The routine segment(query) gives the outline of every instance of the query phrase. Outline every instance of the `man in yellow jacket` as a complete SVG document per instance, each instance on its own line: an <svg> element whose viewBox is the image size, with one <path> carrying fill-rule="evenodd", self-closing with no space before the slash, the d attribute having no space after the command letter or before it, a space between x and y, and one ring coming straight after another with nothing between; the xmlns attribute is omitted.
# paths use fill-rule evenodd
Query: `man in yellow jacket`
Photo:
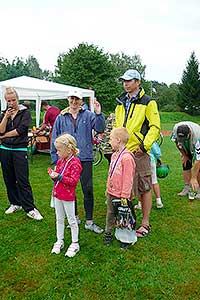
<svg viewBox="0 0 200 300"><path fill-rule="evenodd" d="M124 126L128 130L130 137L127 145L127 149L134 153L136 165L136 171L134 181L134 194L139 196L141 200L143 216L142 222L137 231L137 237L145 237L150 231L149 219L152 205L151 186L151 174L150 159L149 155L152 144L158 139L160 131L160 119L156 102L148 96L145 93L144 89L140 86L141 82L141 76L137 70L130 69L125 72L123 76L119 77L122 79L125 92L121 96L116 99L118 103L115 110L115 115L116 119L114 127Z"/></svg>

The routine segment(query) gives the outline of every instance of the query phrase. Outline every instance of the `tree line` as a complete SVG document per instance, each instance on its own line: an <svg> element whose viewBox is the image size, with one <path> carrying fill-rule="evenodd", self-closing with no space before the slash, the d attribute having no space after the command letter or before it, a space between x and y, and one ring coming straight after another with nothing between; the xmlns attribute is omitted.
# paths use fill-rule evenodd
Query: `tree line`
<svg viewBox="0 0 200 300"><path fill-rule="evenodd" d="M191 115L196 115L200 114L200 91L199 68L199 63L194 52L192 52L187 62L185 70L184 69L180 84L173 83L168 86L166 83L155 81L149 81L145 79L145 75L146 65L143 64L140 56L136 55L130 56L122 52L114 54L106 53L100 48L92 44L80 43L79 45L58 56L54 72L47 70L42 70L37 60L34 56L30 56L26 59L17 57L10 63L6 58L0 57L0 81L5 80L24 75L56 82L69 85L78 86L84 88L92 88L95 92L96 97L102 103L103 111L107 114L113 111L116 104L115 100L118 95L123 92L123 84L119 81L119 77L128 69L136 69L142 74L142 85L147 93L157 101L160 111L184 111Z"/></svg>

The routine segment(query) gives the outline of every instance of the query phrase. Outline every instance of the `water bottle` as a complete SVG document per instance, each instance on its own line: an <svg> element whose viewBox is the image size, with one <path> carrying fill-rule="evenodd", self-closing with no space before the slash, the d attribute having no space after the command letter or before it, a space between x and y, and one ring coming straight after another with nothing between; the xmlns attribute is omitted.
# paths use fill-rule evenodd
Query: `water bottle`
<svg viewBox="0 0 200 300"><path fill-rule="evenodd" d="M188 195L189 197L189 202L193 202L195 198L195 193L192 189L191 187L190 187Z"/></svg>

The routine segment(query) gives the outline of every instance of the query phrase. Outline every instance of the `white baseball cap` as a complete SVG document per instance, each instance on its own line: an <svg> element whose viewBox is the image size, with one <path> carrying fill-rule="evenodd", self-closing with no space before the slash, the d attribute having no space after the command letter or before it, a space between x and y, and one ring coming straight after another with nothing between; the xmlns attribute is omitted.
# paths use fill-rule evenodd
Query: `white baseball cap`
<svg viewBox="0 0 200 300"><path fill-rule="evenodd" d="M141 76L139 72L138 71L133 69L130 69L128 70L119 78L125 80L129 80L136 79L141 80Z"/></svg>
<svg viewBox="0 0 200 300"><path fill-rule="evenodd" d="M71 90L68 94L68 97L72 97L73 96L79 98L77 99L82 99L83 97L81 91L77 90L73 89L75 90Z"/></svg>

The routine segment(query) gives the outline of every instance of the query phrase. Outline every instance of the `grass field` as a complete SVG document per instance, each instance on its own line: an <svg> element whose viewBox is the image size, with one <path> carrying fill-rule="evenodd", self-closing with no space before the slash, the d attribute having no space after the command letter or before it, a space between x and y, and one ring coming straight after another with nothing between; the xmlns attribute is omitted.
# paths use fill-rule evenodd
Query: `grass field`
<svg viewBox="0 0 200 300"><path fill-rule="evenodd" d="M170 141L169 137L165 137L162 147L163 157L163 162L168 163L170 167L170 173L167 178L160 180L161 190L164 208L160 210L156 210L154 197L151 218L152 232L148 237L141 239L131 248L127 250L121 250L116 240L110 248L103 245L103 236L84 230L84 213L81 189L79 185L77 192L80 217L83 221L80 227L80 241L81 251L72 259L64 258L64 251L59 255L51 255L50 251L55 240L55 219L54 210L49 207L52 184L46 172L50 162L49 156L40 154L34 155L33 162L30 166L30 177L36 204L45 218L40 222L29 219L23 211L18 212L12 215L7 216L3 213L8 205L4 184L0 173L0 294L0 300L59 300L70 299L77 300L81 299L94 300L127 299L145 300L149 299L158 300L174 299L179 300L196 300L200 298L200 267L199 260L200 254L199 231L200 201L196 200L189 204L187 197L180 198L176 195L182 188L182 177L180 157L175 145ZM104 192L107 175L107 163L105 159L99 166L94 168L95 222L103 227L105 226L106 209ZM173 123L169 120L163 124L162 129L171 129ZM70 242L70 234L66 228L65 243L67 247ZM138 226L141 220L141 212L137 212Z"/></svg>

